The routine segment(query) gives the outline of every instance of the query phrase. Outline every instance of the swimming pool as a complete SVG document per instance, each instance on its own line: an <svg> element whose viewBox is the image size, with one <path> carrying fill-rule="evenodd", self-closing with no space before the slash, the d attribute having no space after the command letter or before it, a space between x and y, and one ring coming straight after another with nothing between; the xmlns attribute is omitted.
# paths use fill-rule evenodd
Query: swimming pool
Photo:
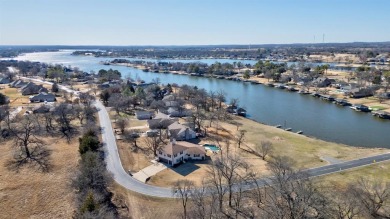
<svg viewBox="0 0 390 219"><path fill-rule="evenodd" d="M205 144L203 145L206 150L211 150L209 151L217 152L221 150L220 148L215 145L209 144Z"/></svg>

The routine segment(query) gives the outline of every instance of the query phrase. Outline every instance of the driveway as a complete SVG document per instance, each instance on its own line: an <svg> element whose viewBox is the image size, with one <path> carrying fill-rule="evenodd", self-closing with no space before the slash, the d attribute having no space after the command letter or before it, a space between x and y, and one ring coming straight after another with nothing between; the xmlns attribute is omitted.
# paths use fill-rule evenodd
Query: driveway
<svg viewBox="0 0 390 219"><path fill-rule="evenodd" d="M133 178L134 178L141 182L146 183L146 182L150 177L155 175L160 172L168 168L164 164L157 162L153 164L145 168L134 174L133 173Z"/></svg>

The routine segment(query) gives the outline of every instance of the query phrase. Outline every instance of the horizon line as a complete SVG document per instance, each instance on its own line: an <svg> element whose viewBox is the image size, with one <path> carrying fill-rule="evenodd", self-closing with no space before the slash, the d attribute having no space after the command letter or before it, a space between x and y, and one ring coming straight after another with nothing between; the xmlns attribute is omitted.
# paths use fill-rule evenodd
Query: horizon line
<svg viewBox="0 0 390 219"><path fill-rule="evenodd" d="M130 45L126 45L100 44L15 44L0 44L0 47L14 47L33 46L31 47L38 46L53 46L51 47L60 46L71 46L75 47L80 46L80 47L85 46L91 47L95 46L114 47L170 47L177 47L194 46L198 47L205 46L248 46L246 45L255 46L266 46L275 45L273 46L282 45L315 45L338 44L343 44L366 43L390 43L390 41L351 41L347 42L328 42L322 43L324 42L312 43L274 43L254 44L250 43L242 44L175 44L150 44Z"/></svg>

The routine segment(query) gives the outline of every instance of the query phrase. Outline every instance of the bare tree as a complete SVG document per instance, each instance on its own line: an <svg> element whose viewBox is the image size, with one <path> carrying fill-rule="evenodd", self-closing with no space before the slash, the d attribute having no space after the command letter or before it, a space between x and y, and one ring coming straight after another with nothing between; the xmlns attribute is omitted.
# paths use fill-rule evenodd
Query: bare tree
<svg viewBox="0 0 390 219"><path fill-rule="evenodd" d="M123 118L119 118L116 122L117 127L119 128L122 134L124 133L125 129L128 125L129 123L128 119Z"/></svg>
<svg viewBox="0 0 390 219"><path fill-rule="evenodd" d="M390 203L390 183L377 180L375 182L371 182L367 179L361 178L357 183L357 185L352 186L351 191L353 192L355 199L357 199L361 205L365 215L365 217L380 218L389 218L390 214L390 209L387 207Z"/></svg>
<svg viewBox="0 0 390 219"><path fill-rule="evenodd" d="M349 186L349 187L346 191L342 192L334 192L334 190L333 190L329 192L330 198L328 198L332 200L331 204L333 205L332 207L334 210L335 218L342 219L350 219L357 218L361 216L362 209L360 201L354 197L354 192L351 186Z"/></svg>
<svg viewBox="0 0 390 219"><path fill-rule="evenodd" d="M2 106L0 106L0 131L1 133L2 129L1 123L7 119L9 115L9 107L6 105Z"/></svg>
<svg viewBox="0 0 390 219"><path fill-rule="evenodd" d="M245 138L246 130L239 130L237 134L236 135L236 141L239 149L241 146L241 145L245 140Z"/></svg>
<svg viewBox="0 0 390 219"><path fill-rule="evenodd" d="M192 181L186 180L180 180L176 181L172 189L172 191L173 195L179 197L183 207L183 218L186 219L187 219L187 205L190 197L194 188L194 184Z"/></svg>
<svg viewBox="0 0 390 219"><path fill-rule="evenodd" d="M249 165L236 155L230 155L232 154L224 155L222 154L213 161L208 170L208 173L213 190L217 193L218 197L220 211L224 213L223 204L224 199L226 194L228 197L228 203L229 207L233 207L233 201L234 185L243 181L250 175L250 170Z"/></svg>
<svg viewBox="0 0 390 219"><path fill-rule="evenodd" d="M56 118L57 123L60 127L60 132L66 137L68 142L70 142L71 138L75 131L75 129L71 123L71 122L74 118L74 112L72 107L65 103L62 103L56 107L53 112Z"/></svg>
<svg viewBox="0 0 390 219"><path fill-rule="evenodd" d="M261 209L261 216L267 218L289 218L293 219L298 218L329 218L331 213L328 200L320 193L318 188L316 188L306 174L300 171L293 170L294 163L290 158L277 156L269 163L269 169L271 170L273 177L268 180L267 193L265 194L266 198L260 207Z"/></svg>
<svg viewBox="0 0 390 219"><path fill-rule="evenodd" d="M216 100L217 98L219 108L222 108L222 103L226 101L226 97L225 93L221 90L216 94Z"/></svg>
<svg viewBox="0 0 390 219"><path fill-rule="evenodd" d="M262 157L263 160L265 160L266 156L271 153L272 153L273 149L273 147L272 142L268 141L261 141L260 145L256 145L255 147L255 151L258 155Z"/></svg>
<svg viewBox="0 0 390 219"><path fill-rule="evenodd" d="M11 132L14 140L14 145L16 149L14 156L14 159L8 162L8 166L12 169L18 169L23 166L29 164L36 166L43 171L48 171L50 167L50 156L51 152L45 146L45 142L41 140L37 137L38 130L39 128L36 122L32 118L31 116L25 116L22 120L15 123L8 123L8 128Z"/></svg>
<svg viewBox="0 0 390 219"><path fill-rule="evenodd" d="M153 152L154 156L157 156L157 152L162 148L163 144L163 143L157 135L156 136L148 137L145 138L144 141L145 144L149 150Z"/></svg>

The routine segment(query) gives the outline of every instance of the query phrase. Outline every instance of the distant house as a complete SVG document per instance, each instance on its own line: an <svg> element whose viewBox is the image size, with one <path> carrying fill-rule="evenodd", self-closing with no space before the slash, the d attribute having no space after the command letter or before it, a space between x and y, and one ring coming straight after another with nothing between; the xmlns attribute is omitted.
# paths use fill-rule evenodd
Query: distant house
<svg viewBox="0 0 390 219"><path fill-rule="evenodd" d="M22 95L28 95L37 94L43 92L48 92L47 88L46 88L41 85L37 85L31 82L29 82L29 83L22 87L21 88Z"/></svg>
<svg viewBox="0 0 390 219"><path fill-rule="evenodd" d="M191 160L204 160L206 155L206 151L205 150L202 146L195 144L183 141L178 141L174 140L165 145L160 151L159 149L158 156L159 160L168 164L172 166L179 164L184 161Z"/></svg>
<svg viewBox="0 0 390 219"><path fill-rule="evenodd" d="M51 107L49 105L43 104L38 106L37 106L31 111L35 114L39 114L48 113L50 111Z"/></svg>
<svg viewBox="0 0 390 219"><path fill-rule="evenodd" d="M145 120L152 119L154 115L154 112L144 111L136 111L135 114L137 119L140 120Z"/></svg>
<svg viewBox="0 0 390 219"><path fill-rule="evenodd" d="M353 89L349 92L349 96L353 98L361 98L366 97L373 96L374 90L370 88L355 88L357 89Z"/></svg>
<svg viewBox="0 0 390 219"><path fill-rule="evenodd" d="M384 99L390 99L390 92L385 92L387 93L382 93L377 96Z"/></svg>
<svg viewBox="0 0 390 219"><path fill-rule="evenodd" d="M162 100L165 102L166 101L172 101L176 100L175 96L171 94L164 96Z"/></svg>
<svg viewBox="0 0 390 219"><path fill-rule="evenodd" d="M105 82L103 83L98 85L98 88L101 89L109 88L110 87L110 83L109 82Z"/></svg>
<svg viewBox="0 0 390 219"><path fill-rule="evenodd" d="M177 122L175 122L168 126L168 130L170 137L179 140L188 140L196 138L196 132L189 127L184 125Z"/></svg>
<svg viewBox="0 0 390 219"><path fill-rule="evenodd" d="M3 77L4 78L0 78L0 84L7 84L11 83L11 80L9 78Z"/></svg>
<svg viewBox="0 0 390 219"><path fill-rule="evenodd" d="M182 117L191 116L192 114L193 113L189 110L184 109L180 109L176 107L169 107L167 111L166 112L172 117Z"/></svg>
<svg viewBox="0 0 390 219"><path fill-rule="evenodd" d="M42 92L37 95L33 96L32 96L28 99L30 99L30 102L55 102L56 100L55 95L54 95L50 93Z"/></svg>
<svg viewBox="0 0 390 219"><path fill-rule="evenodd" d="M332 84L332 80L326 77L320 77L316 79L313 82L313 84L317 86L318 87L327 87Z"/></svg>
<svg viewBox="0 0 390 219"><path fill-rule="evenodd" d="M176 101L172 101L174 100L170 101L164 100L162 101L164 102L166 107L178 107L179 105L180 104Z"/></svg>
<svg viewBox="0 0 390 219"><path fill-rule="evenodd" d="M10 87L15 88L20 88L28 84L28 82L24 82L23 80L18 80L11 82L9 85Z"/></svg>
<svg viewBox="0 0 390 219"><path fill-rule="evenodd" d="M172 118L168 115L161 112L158 112L155 117L147 121L148 127L151 129L167 129L169 125L170 125L176 121L176 120Z"/></svg>

